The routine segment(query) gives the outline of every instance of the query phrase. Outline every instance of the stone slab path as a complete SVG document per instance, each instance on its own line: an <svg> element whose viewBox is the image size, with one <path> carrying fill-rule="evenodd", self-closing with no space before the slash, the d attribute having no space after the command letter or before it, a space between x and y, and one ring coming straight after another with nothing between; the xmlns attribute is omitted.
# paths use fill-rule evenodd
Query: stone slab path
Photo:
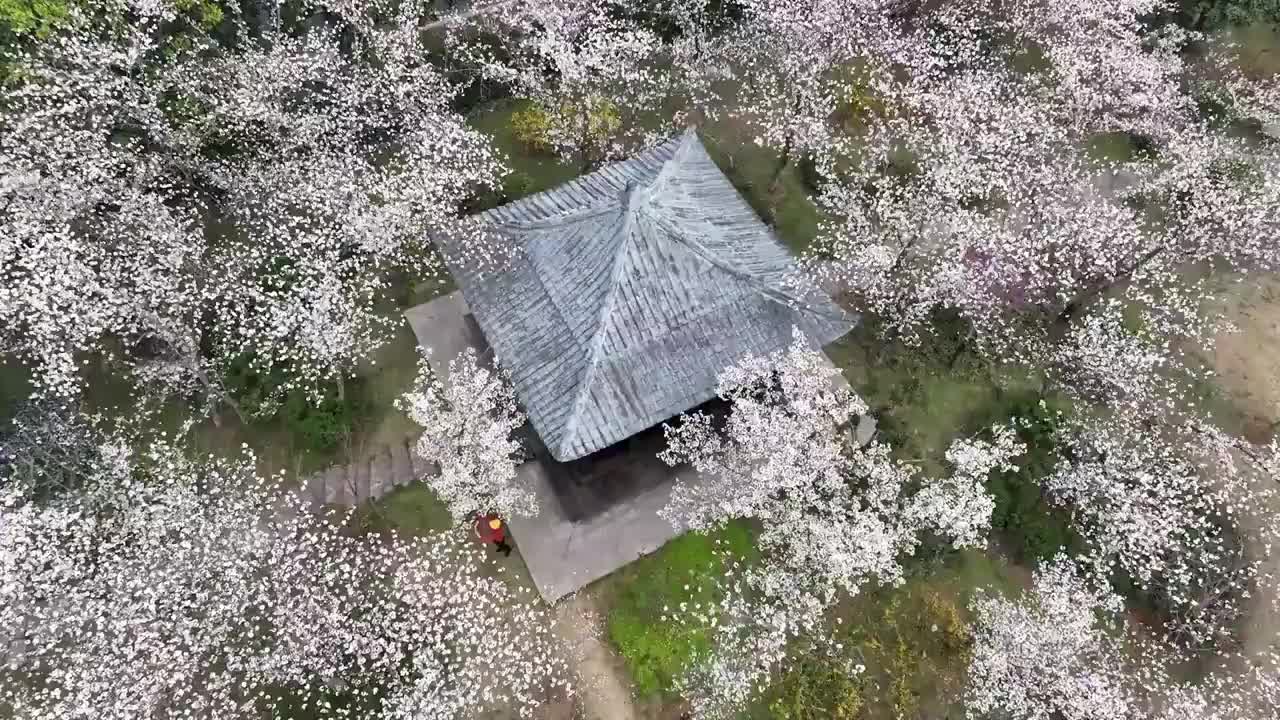
<svg viewBox="0 0 1280 720"><path fill-rule="evenodd" d="M326 506L352 507L381 497L428 474L431 469L426 461L415 457L412 447L416 439L410 435L401 442L382 446L345 465L337 465L308 477L303 485L306 498L314 511Z"/></svg>

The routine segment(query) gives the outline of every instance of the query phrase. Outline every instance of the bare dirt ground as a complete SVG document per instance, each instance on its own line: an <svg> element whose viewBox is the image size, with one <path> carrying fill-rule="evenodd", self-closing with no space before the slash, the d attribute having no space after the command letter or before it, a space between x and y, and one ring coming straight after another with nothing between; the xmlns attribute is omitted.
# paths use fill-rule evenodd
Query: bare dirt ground
<svg viewBox="0 0 1280 720"><path fill-rule="evenodd" d="M630 687L616 654L604 638L603 619L590 594L579 592L560 601L555 607L557 629L573 654L579 692L579 716L583 720L640 720Z"/></svg>
<svg viewBox="0 0 1280 720"><path fill-rule="evenodd" d="M1238 328L1238 332L1221 333L1217 339L1215 363L1223 387L1234 405L1245 417L1244 431L1251 441L1262 443L1270 440L1275 422L1280 421L1280 279L1273 279L1261 285L1248 288L1242 287L1226 308L1226 317Z"/></svg>
<svg viewBox="0 0 1280 720"><path fill-rule="evenodd" d="M1226 317L1237 327L1238 332L1221 334L1217 340L1215 363L1223 389L1243 417L1243 433L1251 442L1268 443L1275 434L1280 417L1280 278L1272 278L1262 283L1240 288L1226 308ZM1275 607L1275 600L1280 588L1275 578L1280 575L1280 557L1273 554L1269 569L1273 577L1254 595L1242 629L1243 652L1247 655L1261 652L1280 644L1280 614ZM1280 514L1280 506L1271 509Z"/></svg>
<svg viewBox="0 0 1280 720"><path fill-rule="evenodd" d="M578 696L571 713L550 715L547 720L655 720L682 720L686 707L682 702L667 702L657 699L646 701L637 700L634 696L624 663L605 637L603 615L591 591L582 591L561 600L555 607L557 630L573 654L572 665L576 673Z"/></svg>

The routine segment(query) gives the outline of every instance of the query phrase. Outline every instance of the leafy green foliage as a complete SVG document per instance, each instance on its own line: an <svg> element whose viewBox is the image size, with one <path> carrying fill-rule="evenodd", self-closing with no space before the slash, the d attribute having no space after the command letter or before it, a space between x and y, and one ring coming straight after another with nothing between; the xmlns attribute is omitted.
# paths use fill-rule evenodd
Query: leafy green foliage
<svg viewBox="0 0 1280 720"><path fill-rule="evenodd" d="M1036 378L1010 371L1000 374L965 346L966 328L958 319L939 316L933 324L934 332L914 347L884 340L873 319L827 349L828 353L870 405L879 422L878 432L902 458L919 464L928 472L945 473L943 454L953 439L982 431L993 424L1023 418L1016 432L1029 451L1018 461L1019 471L993 474L986 485L996 501L992 524L996 536L1018 562L1033 562L1052 555L1060 548L1076 548L1080 539L1072 532L1066 511L1046 503L1037 480L1052 472L1058 457L1055 436L1058 412L1066 409L1058 399L1050 398L1042 405Z"/></svg>
<svg viewBox="0 0 1280 720"><path fill-rule="evenodd" d="M771 715L779 720L855 720L862 717L865 706L863 681L841 663L819 655L804 657L787 671L773 689L768 707Z"/></svg>
<svg viewBox="0 0 1280 720"><path fill-rule="evenodd" d="M543 109L535 105L528 105L513 112L510 117L511 131L514 138L521 143L526 151L536 153L548 153L551 149L551 144L549 138L551 123L551 118Z"/></svg>
<svg viewBox="0 0 1280 720"><path fill-rule="evenodd" d="M517 135L513 118L518 113L529 110L532 105L526 101L510 101L504 100L492 104L468 117L468 125L489 136L496 148L508 157L507 166L515 173L520 173L529 179L528 193L536 193L556 186L573 178L578 174L577 169L546 153L531 152Z"/></svg>
<svg viewBox="0 0 1280 720"><path fill-rule="evenodd" d="M605 581L603 590L611 607L607 619L609 637L624 659L636 689L641 696L668 695L672 693L674 681L688 666L691 660L709 649L710 636L707 628L683 625L669 617L681 603L713 603L719 600L717 581L726 571L720 553L751 559L754 555L753 534L744 523L733 522L711 534L689 533L673 540L656 552L625 567Z"/></svg>
<svg viewBox="0 0 1280 720"><path fill-rule="evenodd" d="M1137 160L1152 161L1156 159L1157 151L1155 143L1151 138L1137 134L1120 132L1094 134L1085 148L1086 156L1097 165L1128 162Z"/></svg>
<svg viewBox="0 0 1280 720"><path fill-rule="evenodd" d="M224 14L223 8L213 0L173 0L174 8L185 14L202 29L206 31L212 31L221 24Z"/></svg>
<svg viewBox="0 0 1280 720"><path fill-rule="evenodd" d="M1006 407L1008 412L1022 421L1017 430L1019 437L1028 449L1019 462L1019 468L1016 472L993 473L986 485L997 503L993 512L992 526L1019 562L1031 562L1047 559L1062 549L1077 550L1081 541L1071 528L1066 511L1047 504L1037 480L1052 472L1058 459L1055 436L1061 408L1032 394L1015 397Z"/></svg>
<svg viewBox="0 0 1280 720"><path fill-rule="evenodd" d="M817 166L816 160L812 154L806 153L797 160L796 166L800 179L804 186L812 193L821 193L826 182L826 178L822 175Z"/></svg>
<svg viewBox="0 0 1280 720"><path fill-rule="evenodd" d="M1255 23L1280 24L1280 0L1182 0L1181 20L1184 25L1193 29L1208 31L1231 26L1247 26Z"/></svg>
<svg viewBox="0 0 1280 720"><path fill-rule="evenodd" d="M843 370L856 391L866 400L878 422L878 433L902 458L919 463L927 472L944 472L943 456L951 440L977 431L1000 416L1004 390L998 383L1026 384L1026 377L996 378L983 361L968 351L966 343L967 328L959 320L939 316L933 324L934 332L911 346L886 335L874 318L867 318L852 332L826 349L834 363Z"/></svg>
<svg viewBox="0 0 1280 720"><path fill-rule="evenodd" d="M47 38L63 23L69 19L69 7L65 0L0 0L0 41L8 35L18 36L31 35L39 39Z"/></svg>
<svg viewBox="0 0 1280 720"><path fill-rule="evenodd" d="M254 425L261 427L276 422L290 438L294 450L314 455L321 459L333 456L357 422L369 413L362 387L366 381L361 378L346 379L341 399L336 384L327 387L319 402L303 389L285 389L285 378L282 373L263 375L254 370L249 358L241 357L228 368L225 375L228 390L237 400Z"/></svg>
<svg viewBox="0 0 1280 720"><path fill-rule="evenodd" d="M349 395L343 400L339 399L336 388L330 387L318 403L305 392L300 390L289 391L284 401L281 416L286 428L295 439L298 446L305 451L324 454L337 450L361 413L362 408L354 407L353 395Z"/></svg>
<svg viewBox="0 0 1280 720"><path fill-rule="evenodd" d="M872 587L835 607L828 625L828 639L839 645L798 649L799 661L783 670L746 715L753 720L921 720L963 716L961 696L972 643L968 605L977 590L1012 594L1022 583L1011 568L995 557L975 550L964 550L932 562L911 564L905 584L898 587Z"/></svg>

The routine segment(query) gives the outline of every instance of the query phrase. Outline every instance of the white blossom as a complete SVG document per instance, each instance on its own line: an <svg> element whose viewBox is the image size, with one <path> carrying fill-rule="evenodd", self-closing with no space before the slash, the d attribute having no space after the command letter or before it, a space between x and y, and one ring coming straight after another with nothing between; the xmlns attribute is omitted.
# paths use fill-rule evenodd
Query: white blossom
<svg viewBox="0 0 1280 720"><path fill-rule="evenodd" d="M1064 431L1064 457L1051 475L1042 481L1050 501L1071 509L1073 521L1088 545L1086 556L1103 580L1115 569L1122 570L1138 587L1152 594L1169 615L1166 632L1187 647L1215 647L1227 644L1242 611L1241 604L1264 578L1261 572L1280 533L1280 521L1268 513L1279 491L1275 483L1277 447L1252 448L1211 426L1193 422L1180 426L1164 426L1137 416L1117 413L1111 417L1072 421Z"/></svg>
<svg viewBox="0 0 1280 720"><path fill-rule="evenodd" d="M222 375L231 364L246 362L261 375L283 373L287 387L317 388L348 375L388 338L390 324L384 313L391 271L412 269L415 275L443 270L431 238L449 238L456 253L498 253L492 240L457 214L462 203L477 187L495 186L500 168L486 141L449 107L455 90L422 56L424 39L415 30L425 9L410 2L385 21L355 23L349 53L336 32L319 26L295 37L273 32L255 40L234 16L235 42L192 28L189 49L167 45L163 18L112 0L98 0L73 11L66 30L37 45L15 63L23 80L7 93L0 131L0 350L33 364L38 390L73 397L81 389L80 365L86 355L111 353L113 338L126 341L117 360L137 369L144 390L223 397Z"/></svg>
<svg viewBox="0 0 1280 720"><path fill-rule="evenodd" d="M696 483L678 479L663 515L676 524L704 530L736 517L759 521L760 562L741 572L731 572L727 598L717 610L717 648L694 669L695 703L710 717L720 717L740 705L787 655L790 640L811 634L825 611L842 595L856 595L866 583L896 584L903 581L902 559L915 552L927 532L947 536L956 547L982 544L994 504L984 488L987 473L1010 468L1010 460L1024 449L1009 428L992 428L993 442L972 438L955 441L946 455L956 471L945 479L922 477L914 467L892 459L888 446L878 442L860 449L849 436L849 420L868 410L821 353L797 330L792 348L769 357L750 357L721 374L718 392L730 409L722 425L705 412L684 415L677 426L666 426L668 448L661 457L671 465L689 464L700 477Z"/></svg>
<svg viewBox="0 0 1280 720"><path fill-rule="evenodd" d="M531 488L521 483L517 468L525 453L513 433L525 423L525 415L519 410L513 387L501 371L482 364L473 348L467 348L449 363L447 378L441 378L432 371L424 358L413 388L402 397L399 404L410 418L425 430L414 448L417 455L435 464L439 469L424 480L448 507L455 520L461 524L478 515L495 512L505 516L528 516L538 513L537 500Z"/></svg>
<svg viewBox="0 0 1280 720"><path fill-rule="evenodd" d="M1067 558L1060 556L1037 570L1034 585L1024 602L1014 602L998 596L982 596L973 603L975 640L969 672L968 710L970 718L999 713L1029 720L1111 720L1134 717L1134 698L1126 684L1121 649L1098 612L1115 612L1123 606L1120 598L1091 586Z"/></svg>
<svg viewBox="0 0 1280 720"><path fill-rule="evenodd" d="M55 504L36 504L6 490L0 504L0 620L3 631L0 700L20 718L254 718L290 707L322 717L436 718L454 720L502 709L528 718L550 691L566 691L567 666L544 605L529 590L518 590L491 567L479 546L452 532L413 539L354 535L338 521L309 513L301 497L253 474L254 458L188 460L176 446L156 442L137 452L116 441L106 441L101 461L86 482L100 491Z"/></svg>

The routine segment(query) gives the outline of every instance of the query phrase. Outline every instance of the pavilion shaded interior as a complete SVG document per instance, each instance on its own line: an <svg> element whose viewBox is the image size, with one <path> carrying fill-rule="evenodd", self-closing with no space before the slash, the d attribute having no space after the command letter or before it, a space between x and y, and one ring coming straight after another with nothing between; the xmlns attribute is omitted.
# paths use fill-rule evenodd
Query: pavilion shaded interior
<svg viewBox="0 0 1280 720"><path fill-rule="evenodd" d="M545 467L551 487L567 518L576 522L596 517L630 499L654 489L670 481L672 475L691 470L687 467L672 468L657 456L666 448L664 424L678 425L679 419L673 418L667 423L658 424L585 457L563 462L555 459L547 450L537 435L525 426L521 439L522 445ZM708 413L718 422L727 417L728 405L718 397L688 411Z"/></svg>

